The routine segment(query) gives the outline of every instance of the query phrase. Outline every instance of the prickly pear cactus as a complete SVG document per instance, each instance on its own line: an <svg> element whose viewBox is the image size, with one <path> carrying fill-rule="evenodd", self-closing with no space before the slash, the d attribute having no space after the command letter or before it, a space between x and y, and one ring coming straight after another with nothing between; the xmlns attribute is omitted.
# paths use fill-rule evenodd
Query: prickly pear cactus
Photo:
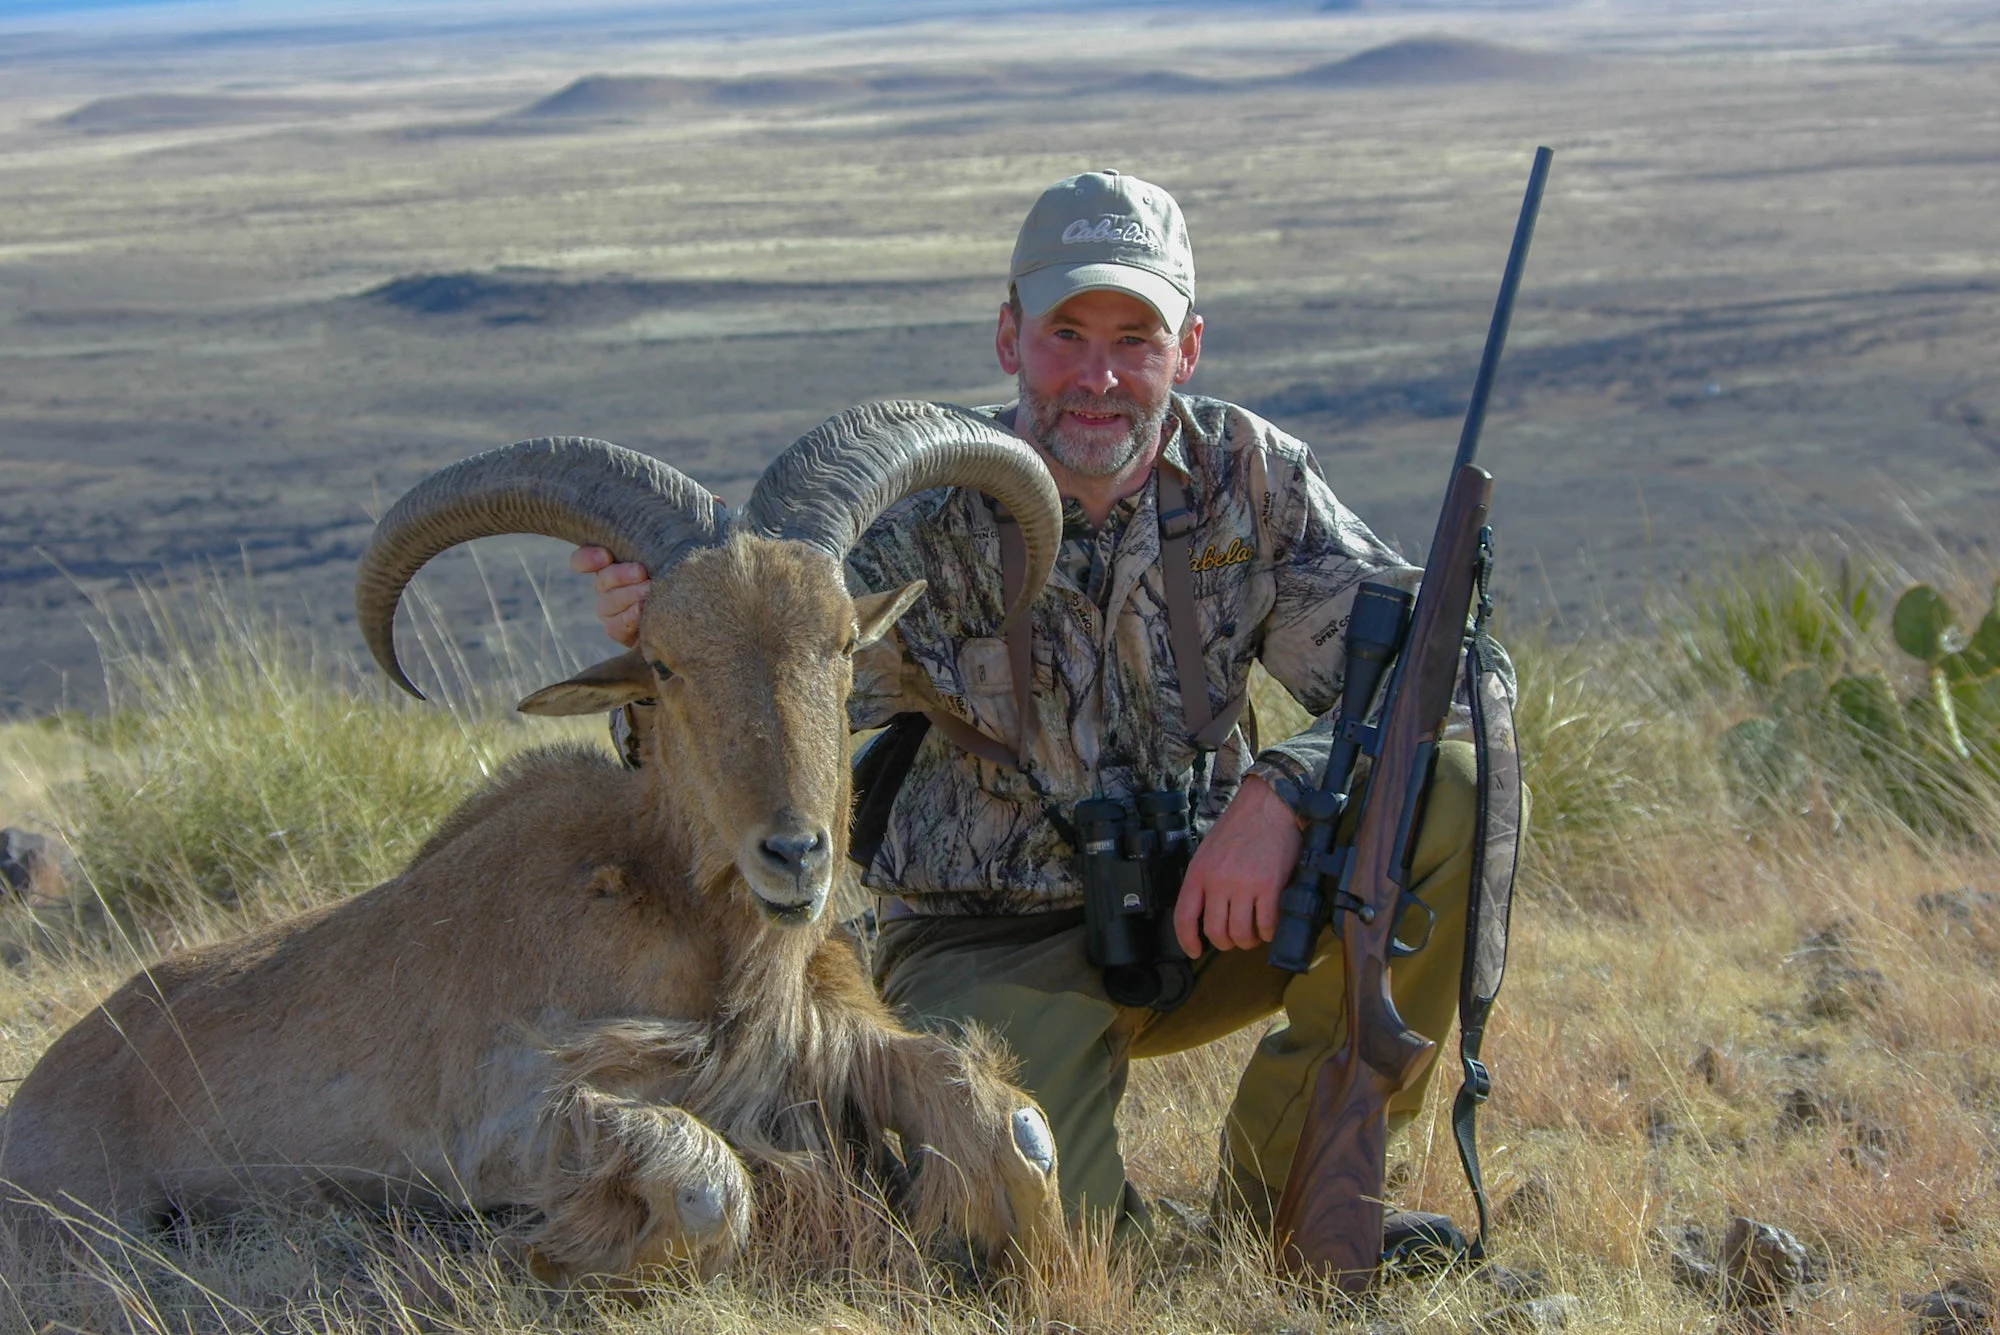
<svg viewBox="0 0 2000 1335"><path fill-rule="evenodd" d="M1904 592L1892 615L1892 634L1901 650L1924 663L1929 690L1922 702L1912 701L1912 713L1959 759L1991 762L1992 758L1975 754L1992 747L1991 707L1998 691L1992 684L2000 674L2000 585L1996 585L1993 602L1969 637L1958 627L1952 607L1933 587L1921 583Z"/></svg>
<svg viewBox="0 0 2000 1335"><path fill-rule="evenodd" d="M1850 753L1877 790L1914 824L1924 825L1925 792L1950 781L1950 771L1967 763L2000 779L2000 583L1973 631L1964 632L1949 601L1929 584L1917 584L1899 596L1890 618L1889 633L1896 646L1920 664L1924 687L1918 695L1900 702L1890 676L1882 671L1845 673L1828 683L1817 667L1797 667L1778 676L1770 693L1769 716L1742 721L1725 732L1720 743L1729 770L1743 785L1762 798L1784 797L1803 786L1818 736L1844 736L1857 745Z"/></svg>

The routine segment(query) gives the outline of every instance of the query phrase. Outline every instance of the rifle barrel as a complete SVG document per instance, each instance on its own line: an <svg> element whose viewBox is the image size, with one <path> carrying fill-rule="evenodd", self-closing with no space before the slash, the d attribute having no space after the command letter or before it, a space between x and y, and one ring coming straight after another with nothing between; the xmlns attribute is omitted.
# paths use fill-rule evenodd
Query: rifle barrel
<svg viewBox="0 0 2000 1335"><path fill-rule="evenodd" d="M1545 146L1537 148L1531 173L1461 435L1452 473L1473 462L1487 409L1487 405L1511 319L1512 311L1522 276L1552 158L1552 150Z"/></svg>

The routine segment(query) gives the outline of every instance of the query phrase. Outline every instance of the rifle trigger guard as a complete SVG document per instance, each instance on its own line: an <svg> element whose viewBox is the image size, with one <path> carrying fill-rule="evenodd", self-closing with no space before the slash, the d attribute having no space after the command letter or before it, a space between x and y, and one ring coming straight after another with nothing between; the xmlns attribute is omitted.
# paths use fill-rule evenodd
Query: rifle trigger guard
<svg viewBox="0 0 2000 1335"><path fill-rule="evenodd" d="M1434 930L1437 919L1435 911L1422 900L1408 890L1401 890L1396 905L1397 921L1399 925L1405 911L1412 908L1421 910L1425 916L1425 926L1422 938L1413 944L1406 944L1393 931L1388 942L1388 953L1391 959L1405 958L1419 953L1428 943Z"/></svg>

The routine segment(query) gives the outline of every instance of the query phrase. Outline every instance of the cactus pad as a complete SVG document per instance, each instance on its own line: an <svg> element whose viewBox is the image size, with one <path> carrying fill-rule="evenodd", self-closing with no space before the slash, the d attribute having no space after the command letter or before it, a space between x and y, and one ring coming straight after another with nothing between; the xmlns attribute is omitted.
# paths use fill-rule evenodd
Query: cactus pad
<svg viewBox="0 0 2000 1335"><path fill-rule="evenodd" d="M1928 664L1935 664L1953 647L1947 639L1956 619L1949 604L1930 584L1919 584L1911 587L1899 598L1892 615L1892 630L1895 641L1904 652Z"/></svg>

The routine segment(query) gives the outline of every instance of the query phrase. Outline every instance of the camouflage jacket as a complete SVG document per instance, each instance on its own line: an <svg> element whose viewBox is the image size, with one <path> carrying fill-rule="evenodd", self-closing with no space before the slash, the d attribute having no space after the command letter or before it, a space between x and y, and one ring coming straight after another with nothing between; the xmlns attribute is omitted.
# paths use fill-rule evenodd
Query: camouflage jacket
<svg viewBox="0 0 2000 1335"><path fill-rule="evenodd" d="M1266 778L1294 806L1325 758L1327 720L1254 756L1240 726L1212 758L1200 761L1184 726L1161 579L1156 479L1119 505L1101 530L1091 530L1074 502L1066 502L1064 547L1051 582L1033 607L1035 736L1019 770L964 752L933 728L906 778L865 884L904 899L916 913L1009 914L1078 906L1083 890L1062 825L1047 816L1096 795L1127 797L1163 786L1198 789L1198 821L1213 821L1248 772ZM1255 660L1317 716L1335 709L1343 682L1344 632L1355 588L1370 579L1414 589L1421 576L1335 498L1308 446L1240 407L1207 398L1175 396L1161 464L1183 480L1196 519L1189 550L1211 706L1218 713L1244 691ZM885 589L922 577L930 587L893 634L858 657L849 719L856 730L880 727L901 711L942 710L1012 748L1019 737L1008 652L997 628L1004 607L998 525L982 495L942 488L908 498L884 514L849 555L849 581L856 591Z"/></svg>

